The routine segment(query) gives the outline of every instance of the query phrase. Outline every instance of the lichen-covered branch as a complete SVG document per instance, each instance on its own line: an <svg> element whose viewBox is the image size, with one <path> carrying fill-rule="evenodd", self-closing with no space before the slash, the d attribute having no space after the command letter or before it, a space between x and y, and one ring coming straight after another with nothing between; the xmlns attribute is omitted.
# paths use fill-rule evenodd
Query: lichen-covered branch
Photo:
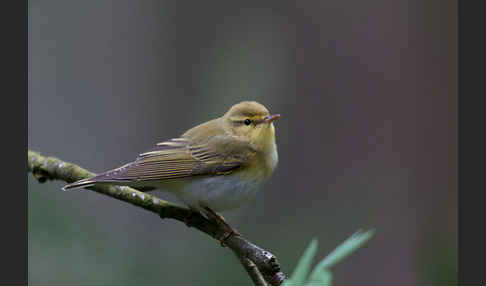
<svg viewBox="0 0 486 286"><path fill-rule="evenodd" d="M94 191L148 210L157 214L162 218L168 218L178 220L205 233L219 241L224 236L225 232L224 228L197 213L192 212L188 209L166 201L149 194L141 192L133 188L103 185L89 187L85 188ZM253 244L241 236L230 236L224 243L234 252L249 274L256 285L262 285L262 278L271 285L280 285L286 277L284 273L280 271L280 267L274 255L267 251ZM59 159L52 157L45 157L34 151L28 150L28 169L39 182L42 183L48 180L60 180L71 183L81 179L92 177L94 174L72 163L65 162Z"/></svg>

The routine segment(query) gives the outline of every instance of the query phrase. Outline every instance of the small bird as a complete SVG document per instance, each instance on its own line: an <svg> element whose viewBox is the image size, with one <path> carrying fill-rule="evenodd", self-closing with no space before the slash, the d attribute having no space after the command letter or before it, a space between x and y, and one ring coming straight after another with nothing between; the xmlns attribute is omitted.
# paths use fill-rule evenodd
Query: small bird
<svg viewBox="0 0 486 286"><path fill-rule="evenodd" d="M64 186L63 190L92 186L98 184L106 184L128 186L145 190L158 189L172 193L182 201L192 210L212 218L226 226L229 234L224 239L233 234L239 235L217 212L234 209L242 205L254 196L262 182L270 176L276 167L278 160L277 146L275 140L275 130L273 122L280 117L279 113L271 115L266 107L256 101L244 101L234 105L222 116L191 128L179 137L155 144L155 148L139 155L134 161L112 170L107 171L91 178L81 180Z"/></svg>

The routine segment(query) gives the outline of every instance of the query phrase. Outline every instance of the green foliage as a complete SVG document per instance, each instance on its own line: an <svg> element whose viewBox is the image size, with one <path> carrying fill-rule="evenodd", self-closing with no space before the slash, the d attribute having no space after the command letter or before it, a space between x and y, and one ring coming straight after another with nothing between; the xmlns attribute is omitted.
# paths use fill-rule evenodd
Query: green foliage
<svg viewBox="0 0 486 286"><path fill-rule="evenodd" d="M300 259L291 277L284 282L281 286L330 286L332 282L332 274L329 269L360 247L372 237L374 233L374 230L369 230L363 233L361 230L359 230L351 236L318 263L310 275L308 275L313 259L317 251L317 239L313 238L309 245Z"/></svg>

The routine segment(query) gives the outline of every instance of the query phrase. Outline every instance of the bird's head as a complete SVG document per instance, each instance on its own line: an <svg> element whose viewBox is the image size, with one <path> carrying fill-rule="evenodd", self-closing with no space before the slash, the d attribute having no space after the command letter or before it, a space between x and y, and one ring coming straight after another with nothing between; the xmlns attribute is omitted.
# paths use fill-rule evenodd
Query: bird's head
<svg viewBox="0 0 486 286"><path fill-rule="evenodd" d="M239 137L248 141L258 148L261 149L265 149L276 143L275 142L275 130L273 122L281 116L278 114L271 115L266 107L259 103L254 101L244 101L234 105L227 111L223 117L225 128L232 135Z"/></svg>

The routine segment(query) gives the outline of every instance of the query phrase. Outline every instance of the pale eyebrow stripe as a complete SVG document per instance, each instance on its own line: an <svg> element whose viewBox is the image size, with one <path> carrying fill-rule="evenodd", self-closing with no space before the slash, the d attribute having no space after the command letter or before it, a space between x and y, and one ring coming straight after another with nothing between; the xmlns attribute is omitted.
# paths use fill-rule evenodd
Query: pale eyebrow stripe
<svg viewBox="0 0 486 286"><path fill-rule="evenodd" d="M258 115L256 116L243 116L245 117L240 116L230 117L230 120L233 121L242 122L246 119L249 119L253 121L258 122L263 121L264 116L260 116Z"/></svg>

